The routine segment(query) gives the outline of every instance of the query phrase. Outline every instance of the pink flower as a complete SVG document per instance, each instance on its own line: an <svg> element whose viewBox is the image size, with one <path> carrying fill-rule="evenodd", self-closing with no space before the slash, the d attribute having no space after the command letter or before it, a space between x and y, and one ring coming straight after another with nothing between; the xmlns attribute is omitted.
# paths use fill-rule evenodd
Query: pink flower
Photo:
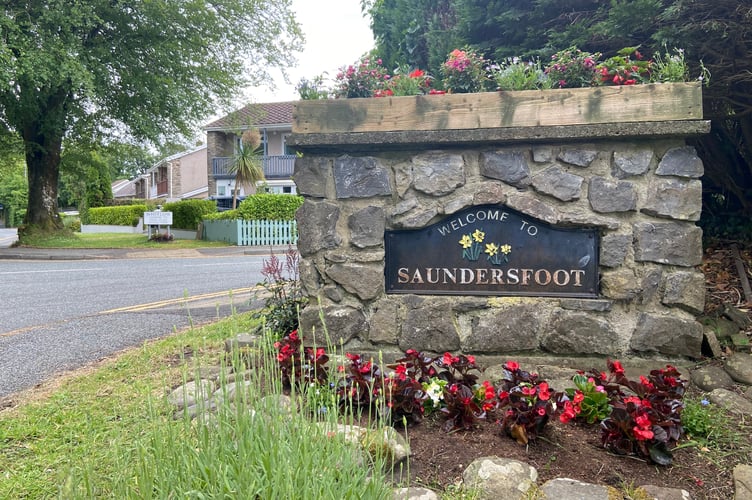
<svg viewBox="0 0 752 500"><path fill-rule="evenodd" d="M624 369L620 362L618 360L613 362L613 369L612 371L617 374L624 374Z"/></svg>
<svg viewBox="0 0 752 500"><path fill-rule="evenodd" d="M646 429L641 429L638 427L634 427L633 430L636 439L642 441L651 439L654 437L654 433L650 430Z"/></svg>
<svg viewBox="0 0 752 500"><path fill-rule="evenodd" d="M550 399L550 392L549 387L547 382L541 382L538 386L538 395L539 399L545 401Z"/></svg>

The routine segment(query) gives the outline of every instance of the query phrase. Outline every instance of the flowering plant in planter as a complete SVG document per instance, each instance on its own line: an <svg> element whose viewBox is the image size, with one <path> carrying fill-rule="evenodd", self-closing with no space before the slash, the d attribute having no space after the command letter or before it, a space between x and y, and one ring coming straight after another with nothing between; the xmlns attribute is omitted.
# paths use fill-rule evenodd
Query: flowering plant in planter
<svg viewBox="0 0 752 500"><path fill-rule="evenodd" d="M551 80L553 88L574 88L596 86L599 82L598 74L596 68L598 59L601 57L601 53L594 53L584 52L574 46L570 48L560 51L551 56L551 63L546 67L545 72Z"/></svg>
<svg viewBox="0 0 752 500"><path fill-rule="evenodd" d="M418 69L411 70L406 66L401 66L395 70L394 74L387 83L387 90L391 93L389 95L399 96L420 95L427 93L430 91L432 77L422 70Z"/></svg>
<svg viewBox="0 0 752 500"><path fill-rule="evenodd" d="M334 93L336 97L354 98L363 97L372 97L377 96L388 90L387 83L390 77L389 73L382 65L382 59L372 60L368 58L364 58L356 64L341 68L336 76Z"/></svg>
<svg viewBox="0 0 752 500"><path fill-rule="evenodd" d="M443 77L443 83L448 90L453 93L465 93L480 92L487 89L489 85L489 80L485 68L487 61L472 49L466 48L464 50L456 49L451 52L448 58L442 65L441 69Z"/></svg>
<svg viewBox="0 0 752 500"><path fill-rule="evenodd" d="M601 78L602 85L629 85L650 83L651 61L646 61L636 47L627 47L618 51L617 55L607 59L596 66Z"/></svg>
<svg viewBox="0 0 752 500"><path fill-rule="evenodd" d="M495 84L497 90L508 91L546 89L552 87L552 81L545 72L539 59L527 61L524 61L517 57L511 57L497 64L491 64L488 69L490 77Z"/></svg>
<svg viewBox="0 0 752 500"><path fill-rule="evenodd" d="M563 402L563 393L553 392L546 381L540 380L537 374L528 372L521 369L518 363L509 360L504 367L504 378L498 393L499 407L503 414L500 424L503 432L513 438L520 444L526 445L529 441L536 438L557 410L557 402Z"/></svg>

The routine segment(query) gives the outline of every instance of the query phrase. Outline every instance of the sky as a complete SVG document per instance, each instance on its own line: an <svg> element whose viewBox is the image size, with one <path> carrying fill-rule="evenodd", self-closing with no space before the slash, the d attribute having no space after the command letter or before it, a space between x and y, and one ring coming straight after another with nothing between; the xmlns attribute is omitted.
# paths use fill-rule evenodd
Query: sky
<svg viewBox="0 0 752 500"><path fill-rule="evenodd" d="M274 71L277 91L260 88L249 89L247 94L250 100L257 102L269 102L295 100L299 98L294 88L301 78L310 79L327 71L329 79L335 78L338 68L355 63L364 54L373 48L374 42L368 19L362 16L360 8L360 0L292 0L292 7L306 38L304 51L298 54L298 66L288 70L290 83L286 85L280 73Z"/></svg>

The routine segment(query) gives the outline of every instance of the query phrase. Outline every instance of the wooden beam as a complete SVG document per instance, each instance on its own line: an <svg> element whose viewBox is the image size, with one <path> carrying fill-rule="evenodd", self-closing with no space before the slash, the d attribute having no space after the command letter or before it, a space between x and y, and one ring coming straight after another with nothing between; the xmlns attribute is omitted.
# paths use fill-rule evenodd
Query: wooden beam
<svg viewBox="0 0 752 500"><path fill-rule="evenodd" d="M324 100L303 100L295 103L293 113L293 132L298 134L428 130L454 130L488 128L581 125L606 123L698 120L702 118L702 94L700 83L677 83L566 89L395 97Z"/></svg>

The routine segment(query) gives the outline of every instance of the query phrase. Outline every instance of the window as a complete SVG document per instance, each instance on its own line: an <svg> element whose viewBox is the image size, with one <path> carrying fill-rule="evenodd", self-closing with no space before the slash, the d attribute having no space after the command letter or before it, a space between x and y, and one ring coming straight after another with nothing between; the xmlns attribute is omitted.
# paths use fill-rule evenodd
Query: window
<svg viewBox="0 0 752 500"><path fill-rule="evenodd" d="M218 185L217 188L217 196L226 196L226 186L224 185Z"/></svg>
<svg viewBox="0 0 752 500"><path fill-rule="evenodd" d="M296 154L294 150L290 147L287 144L287 140L290 134L284 134L282 135L283 147L284 155L294 155Z"/></svg>
<svg viewBox="0 0 752 500"><path fill-rule="evenodd" d="M291 194L292 192L292 187L290 186L283 186L282 191L283 193L287 194Z"/></svg>

